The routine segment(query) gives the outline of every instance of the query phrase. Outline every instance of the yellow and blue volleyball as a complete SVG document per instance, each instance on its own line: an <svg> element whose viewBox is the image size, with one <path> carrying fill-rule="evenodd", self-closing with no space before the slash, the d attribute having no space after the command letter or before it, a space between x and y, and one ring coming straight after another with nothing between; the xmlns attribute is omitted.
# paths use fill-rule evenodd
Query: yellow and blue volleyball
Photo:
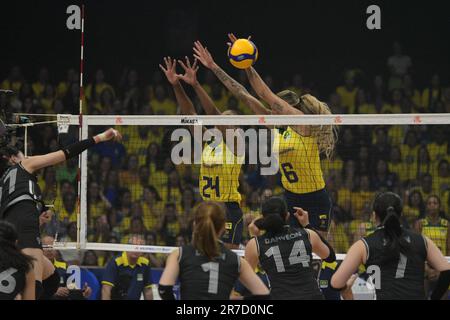
<svg viewBox="0 0 450 320"><path fill-rule="evenodd" d="M235 67L239 69L245 69L249 68L257 61L258 55L258 50L254 43L247 39L237 39L228 50L228 55L230 63Z"/></svg>

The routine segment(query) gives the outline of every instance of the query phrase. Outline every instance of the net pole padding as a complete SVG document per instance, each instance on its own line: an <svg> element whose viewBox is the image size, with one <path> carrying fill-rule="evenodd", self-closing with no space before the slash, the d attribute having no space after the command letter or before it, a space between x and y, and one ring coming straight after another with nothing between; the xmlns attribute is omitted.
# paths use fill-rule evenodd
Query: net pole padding
<svg viewBox="0 0 450 320"><path fill-rule="evenodd" d="M85 151L80 155L81 159L79 179L79 217L78 221L80 221L79 238L78 242L81 249L85 248L87 240L87 194L88 190L87 186L88 180L88 151ZM88 138L88 126L86 122L83 122L81 128L82 135L81 138L83 140Z"/></svg>
<svg viewBox="0 0 450 320"><path fill-rule="evenodd" d="M228 115L225 117L221 115L213 116L185 116L175 115L171 116L153 115L90 115L84 116L84 121L88 121L88 125L135 125L176 126L197 125L203 125L207 126L222 125L253 126L284 125L392 125L439 125L450 124L450 114L446 113L436 114L374 114L356 115L352 114L332 115L268 115L264 116L256 115Z"/></svg>
<svg viewBox="0 0 450 320"><path fill-rule="evenodd" d="M84 93L83 89L84 61L84 26L85 12L85 8L84 3L81 7L81 24L80 59L80 77L79 100L79 141L83 140L83 103ZM80 202L82 192L81 187L81 167L83 162L81 153L78 158L78 170L77 177L78 189L77 202L78 206L77 215L77 245L80 246L81 239L83 239L81 232L82 225L81 224L81 200Z"/></svg>

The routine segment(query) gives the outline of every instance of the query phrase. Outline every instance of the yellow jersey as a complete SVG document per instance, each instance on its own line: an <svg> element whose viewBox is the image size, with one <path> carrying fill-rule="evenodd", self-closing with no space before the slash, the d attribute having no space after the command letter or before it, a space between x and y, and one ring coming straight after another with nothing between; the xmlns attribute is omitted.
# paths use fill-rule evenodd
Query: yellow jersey
<svg viewBox="0 0 450 320"><path fill-rule="evenodd" d="M288 191L299 194L309 193L323 189L325 186L325 182L323 176L320 159L318 145L315 138L301 135L296 132L289 126L283 133L277 132L274 143L274 149L278 156L279 165L282 176L282 185Z"/></svg>
<svg viewBox="0 0 450 320"><path fill-rule="evenodd" d="M202 161L200 169L199 188L203 200L210 200L222 202L236 202L240 203L241 199L241 195L238 190L239 184L239 177L241 170L242 163L244 162L244 156L235 156L232 152L223 141L220 144L213 148L210 144L205 144L202 154Z"/></svg>
<svg viewBox="0 0 450 320"><path fill-rule="evenodd" d="M449 221L445 219L441 218L439 219L438 223L432 224L427 217L421 220L422 224L422 234L427 237L431 239L441 251L445 256L447 252L447 245L448 227Z"/></svg>

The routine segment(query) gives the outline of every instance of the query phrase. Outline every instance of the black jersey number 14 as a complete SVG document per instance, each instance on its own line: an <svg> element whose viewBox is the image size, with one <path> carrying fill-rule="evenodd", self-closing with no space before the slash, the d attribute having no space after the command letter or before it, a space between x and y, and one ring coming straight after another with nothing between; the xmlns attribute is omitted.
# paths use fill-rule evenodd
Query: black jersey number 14
<svg viewBox="0 0 450 320"><path fill-rule="evenodd" d="M304 267L309 267L310 261L310 256L308 255L303 239L295 241L288 259L290 265L300 264ZM275 262L276 268L279 273L285 272L285 268L279 246L273 246L268 249L264 254L268 257L273 257Z"/></svg>
<svg viewBox="0 0 450 320"><path fill-rule="evenodd" d="M210 192L208 192L209 189L214 190L217 198L220 197L220 189L219 178L217 175L213 181L213 177L203 176L203 180L206 181L206 185L203 186L202 193L205 198L211 198Z"/></svg>

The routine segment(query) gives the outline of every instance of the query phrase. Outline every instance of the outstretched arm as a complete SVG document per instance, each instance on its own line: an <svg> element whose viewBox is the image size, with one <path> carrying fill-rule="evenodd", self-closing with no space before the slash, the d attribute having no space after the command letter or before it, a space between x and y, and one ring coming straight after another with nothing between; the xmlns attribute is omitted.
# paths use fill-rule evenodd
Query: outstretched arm
<svg viewBox="0 0 450 320"><path fill-rule="evenodd" d="M192 66L187 56L185 65L180 59L178 62L182 67L186 73L183 75L177 75L177 79L181 79L193 87L198 97L203 108L208 115L220 115L221 113L219 109L216 106L213 101L204 89L200 84L197 79L196 74L198 70L197 61L198 61L196 58Z"/></svg>
<svg viewBox="0 0 450 320"><path fill-rule="evenodd" d="M238 99L250 107L255 114L270 114L270 110L266 108L263 104L249 93L244 86L243 86L231 77L215 63L211 55L207 49L198 41L196 41L193 48L194 52L194 57L198 59L204 66L210 69L230 92Z"/></svg>
<svg viewBox="0 0 450 320"><path fill-rule="evenodd" d="M62 150L50 153L44 155L34 156L29 157L22 161L21 163L25 170L31 173L33 173L43 168L52 166L63 162L78 155L87 149L93 146L98 143L111 140L121 140L121 135L117 130L110 128L104 132L95 136L92 138L86 139L72 144Z"/></svg>
<svg viewBox="0 0 450 320"><path fill-rule="evenodd" d="M177 102L181 109L181 113L185 115L196 115L196 111L194 106L191 100L187 95L177 77L176 72L176 61L171 59L171 57L164 57L165 67L160 64L159 66L166 76L166 77L173 88Z"/></svg>
<svg viewBox="0 0 450 320"><path fill-rule="evenodd" d="M283 114L287 115L292 114L302 115L304 113L292 106L274 93L271 90L265 83L253 67L245 69L247 75L250 83L252 87L260 98L266 102L270 105L274 114Z"/></svg>

